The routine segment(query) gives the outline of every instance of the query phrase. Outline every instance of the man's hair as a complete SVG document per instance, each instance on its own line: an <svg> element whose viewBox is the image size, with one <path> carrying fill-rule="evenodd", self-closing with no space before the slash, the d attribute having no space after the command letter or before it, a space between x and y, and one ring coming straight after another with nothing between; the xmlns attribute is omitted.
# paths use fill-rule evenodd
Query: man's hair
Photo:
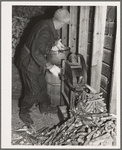
<svg viewBox="0 0 122 150"><path fill-rule="evenodd" d="M70 19L70 15L68 11L65 9L59 9L54 13L54 17L53 18L61 22L63 22L67 24L68 24Z"/></svg>

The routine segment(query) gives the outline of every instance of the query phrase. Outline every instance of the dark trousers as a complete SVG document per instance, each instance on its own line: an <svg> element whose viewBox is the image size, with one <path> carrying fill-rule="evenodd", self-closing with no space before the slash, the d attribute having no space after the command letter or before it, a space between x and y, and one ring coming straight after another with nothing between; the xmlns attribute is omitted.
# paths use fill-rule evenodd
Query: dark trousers
<svg viewBox="0 0 122 150"><path fill-rule="evenodd" d="M41 104L41 103L46 105L50 105L50 98L48 94L47 93L47 85L44 74L38 75L22 72L21 72L23 84L23 86L24 90L23 88L24 93L23 93L24 95L23 100L22 98L19 105L20 109L20 113L23 114L27 114L30 110L32 107L34 103L38 103Z"/></svg>

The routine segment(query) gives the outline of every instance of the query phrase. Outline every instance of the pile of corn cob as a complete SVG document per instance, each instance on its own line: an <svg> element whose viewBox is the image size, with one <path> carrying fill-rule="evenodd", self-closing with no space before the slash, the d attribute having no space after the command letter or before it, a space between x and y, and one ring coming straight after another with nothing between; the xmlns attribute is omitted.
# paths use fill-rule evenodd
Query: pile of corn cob
<svg viewBox="0 0 122 150"><path fill-rule="evenodd" d="M44 145L113 145L115 141L114 140L116 133L115 129L116 123L116 121L114 117L112 120L108 120L110 119L110 116L106 118L106 117L103 118L98 121L98 117L90 117L73 116L73 117L69 119L61 125L60 126L56 126L56 128L47 130L49 129L42 131L44 132L37 133L37 137L39 144ZM97 122L96 123L96 118L97 118ZM103 115L108 115L106 114L105 114ZM43 138L44 136L45 138L45 139Z"/></svg>
<svg viewBox="0 0 122 150"><path fill-rule="evenodd" d="M116 117L107 113L106 106L104 102L103 103L102 93L88 93L84 91L83 92L82 94L78 96L78 100L76 105L70 111L70 118L63 121L65 122L61 124L60 123L52 128L46 127L40 129L35 132L32 132L32 134L25 133L25 135L19 140L13 143L14 144L20 144L25 145L23 144L36 145L82 145L80 146L89 145L97 146L101 145L104 146L109 145L111 146L116 145ZM26 142L23 142L23 138L24 140Z"/></svg>
<svg viewBox="0 0 122 150"><path fill-rule="evenodd" d="M103 93L88 93L85 91L83 91L77 98L77 100L78 98L77 103L73 110L81 115L83 114L90 113L102 113L107 112L106 105L105 101L104 103L104 98L102 96Z"/></svg>
<svg viewBox="0 0 122 150"><path fill-rule="evenodd" d="M64 123L60 123L55 126L51 128L47 127L44 127L40 129L35 132L21 134L21 138L19 140L15 140L12 144L17 145L17 144L22 145L56 145L63 146L67 145L72 146L72 145L87 146L87 145L94 146L112 146L116 145L116 139L117 135L116 128L116 117L108 113L107 112L105 105L103 101L103 98L101 98L101 93L93 94L87 93L86 98L81 100L79 95L79 101L74 109L70 110L71 116L69 119L64 120Z"/></svg>
<svg viewBox="0 0 122 150"><path fill-rule="evenodd" d="M29 21L30 20L26 18L22 18L20 17L14 16L12 19L12 56L13 58L16 50L16 48L20 41L21 35L22 37L23 32Z"/></svg>
<svg viewBox="0 0 122 150"><path fill-rule="evenodd" d="M20 145L61 145L59 146L68 145L78 145L82 146L91 145L97 146L102 145L102 146L109 145L111 146L116 145L116 118L111 115L110 115L107 113L101 113L103 114L81 115L74 115L70 118L66 120L63 124L59 124L52 128L44 127L38 130L34 133L30 134L26 133L25 132L23 136L21 133L22 138L18 140L13 143L15 145L19 144Z"/></svg>

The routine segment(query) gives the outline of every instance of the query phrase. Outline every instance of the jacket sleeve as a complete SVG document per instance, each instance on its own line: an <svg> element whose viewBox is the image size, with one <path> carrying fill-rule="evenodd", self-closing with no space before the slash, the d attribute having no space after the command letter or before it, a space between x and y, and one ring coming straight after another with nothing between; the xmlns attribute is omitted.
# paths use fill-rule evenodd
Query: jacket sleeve
<svg viewBox="0 0 122 150"><path fill-rule="evenodd" d="M48 31L44 31L46 30L43 31L37 35L33 41L32 46L31 52L32 56L38 65L46 67L48 69L50 69L53 65L49 62L47 60L45 56L46 52L46 46L49 40L51 40L50 37L50 33L49 35Z"/></svg>

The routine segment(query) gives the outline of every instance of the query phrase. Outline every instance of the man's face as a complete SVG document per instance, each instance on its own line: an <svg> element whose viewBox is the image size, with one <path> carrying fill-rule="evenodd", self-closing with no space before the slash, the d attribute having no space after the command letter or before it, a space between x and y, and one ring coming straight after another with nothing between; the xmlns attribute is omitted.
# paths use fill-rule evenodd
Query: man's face
<svg viewBox="0 0 122 150"><path fill-rule="evenodd" d="M58 30L62 28L64 24L63 22L58 21L56 25L56 30Z"/></svg>

